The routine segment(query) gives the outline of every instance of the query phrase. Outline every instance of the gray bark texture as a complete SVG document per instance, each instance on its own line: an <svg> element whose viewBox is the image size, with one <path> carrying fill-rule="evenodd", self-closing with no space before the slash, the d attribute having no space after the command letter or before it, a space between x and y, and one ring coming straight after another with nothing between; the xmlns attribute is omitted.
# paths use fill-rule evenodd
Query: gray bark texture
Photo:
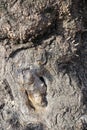
<svg viewBox="0 0 87 130"><path fill-rule="evenodd" d="M0 0L0 130L87 130L87 0Z"/></svg>

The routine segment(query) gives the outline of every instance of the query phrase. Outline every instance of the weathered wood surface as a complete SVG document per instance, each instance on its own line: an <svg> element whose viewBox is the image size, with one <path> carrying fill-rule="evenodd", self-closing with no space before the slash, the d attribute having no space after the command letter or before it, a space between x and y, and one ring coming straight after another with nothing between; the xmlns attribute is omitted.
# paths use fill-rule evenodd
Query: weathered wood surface
<svg viewBox="0 0 87 130"><path fill-rule="evenodd" d="M87 130L87 4L86 0L48 0L49 1L43 0L0 0L0 130Z"/></svg>

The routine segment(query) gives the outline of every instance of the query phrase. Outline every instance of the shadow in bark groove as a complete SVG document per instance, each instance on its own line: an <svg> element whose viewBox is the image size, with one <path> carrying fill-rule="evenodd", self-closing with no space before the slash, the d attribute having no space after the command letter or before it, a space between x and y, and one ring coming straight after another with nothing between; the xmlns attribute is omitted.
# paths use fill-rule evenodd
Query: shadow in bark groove
<svg viewBox="0 0 87 130"><path fill-rule="evenodd" d="M42 123L38 124L33 124L31 123L27 125L25 129L24 127L24 130L44 130L44 127Z"/></svg>
<svg viewBox="0 0 87 130"><path fill-rule="evenodd" d="M14 129L19 130L20 128L20 124L18 116L19 115L15 112L12 116L10 120L9 118L9 124L11 125L12 129Z"/></svg>

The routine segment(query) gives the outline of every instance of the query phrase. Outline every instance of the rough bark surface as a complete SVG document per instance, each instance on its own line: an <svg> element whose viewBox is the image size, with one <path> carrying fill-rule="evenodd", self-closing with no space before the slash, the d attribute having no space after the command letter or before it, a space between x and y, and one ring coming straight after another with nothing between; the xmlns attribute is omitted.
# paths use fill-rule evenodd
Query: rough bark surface
<svg viewBox="0 0 87 130"><path fill-rule="evenodd" d="M87 130L87 1L85 0L21 0L0 0L0 130Z"/></svg>

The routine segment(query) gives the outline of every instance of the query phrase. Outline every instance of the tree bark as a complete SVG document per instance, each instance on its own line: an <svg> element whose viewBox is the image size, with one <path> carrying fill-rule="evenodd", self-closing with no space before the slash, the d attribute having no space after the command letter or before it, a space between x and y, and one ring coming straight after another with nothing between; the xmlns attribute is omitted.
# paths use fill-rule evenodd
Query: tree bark
<svg viewBox="0 0 87 130"><path fill-rule="evenodd" d="M35 0L1 0L0 3L0 129L3 130L87 130L87 1L85 0Z"/></svg>

